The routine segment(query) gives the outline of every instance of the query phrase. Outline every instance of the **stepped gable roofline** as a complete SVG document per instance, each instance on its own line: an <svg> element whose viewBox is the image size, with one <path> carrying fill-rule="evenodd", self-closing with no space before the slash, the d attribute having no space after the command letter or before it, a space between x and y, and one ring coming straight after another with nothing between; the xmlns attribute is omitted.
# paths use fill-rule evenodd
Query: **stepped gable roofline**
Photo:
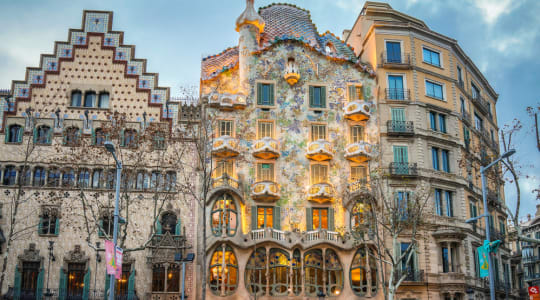
<svg viewBox="0 0 540 300"><path fill-rule="evenodd" d="M245 24L251 24L258 28L260 33L264 31L265 23L264 19L256 12L255 13L254 4L254 0L246 0L246 7L242 14L237 18L236 23L236 31L239 31L240 27Z"/></svg>
<svg viewBox="0 0 540 300"><path fill-rule="evenodd" d="M203 81L212 79L221 73L228 70L233 69L237 66L239 59L239 55L238 46L230 47L217 54L206 57L202 59L201 66L201 78Z"/></svg>
<svg viewBox="0 0 540 300"><path fill-rule="evenodd" d="M89 45L88 41L90 37L96 36L101 38L101 49L112 50L113 54L112 63L125 65L124 77L137 79L137 92L148 92L148 106L164 106L170 97L170 87L159 87L158 82L158 73L151 73L146 70L146 59L135 58L135 45L125 45L123 41L124 31L112 31L113 11L83 10L82 25L80 29L69 28L67 41L55 41L53 54L41 54L39 67L27 67L24 80L13 80L11 89L15 100L15 113L18 101L30 101L33 87L45 87L47 81L46 78L48 74L59 74L63 61L74 61L75 53L80 49L88 49ZM163 115L163 109L159 120L167 120Z"/></svg>

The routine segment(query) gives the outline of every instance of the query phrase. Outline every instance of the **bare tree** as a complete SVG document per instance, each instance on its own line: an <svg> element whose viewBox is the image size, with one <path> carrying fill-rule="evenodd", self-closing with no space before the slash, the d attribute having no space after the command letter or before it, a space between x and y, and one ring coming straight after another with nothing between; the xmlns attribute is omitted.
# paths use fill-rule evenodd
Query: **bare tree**
<svg viewBox="0 0 540 300"><path fill-rule="evenodd" d="M373 196L363 197L353 205L362 205L365 216L366 223L364 227L360 226L356 230L368 230L370 239L374 242L376 250L374 259L378 262L379 278L382 283L385 299L393 300L399 287L409 274L403 271L403 265L409 266L413 261L415 253L418 253L418 235L428 215L425 211L431 192L430 184L419 185L413 190L394 192L389 182L390 178L384 174L371 176L370 185ZM402 249L399 239L406 236L410 242L407 249ZM386 277L386 270L390 271Z"/></svg>

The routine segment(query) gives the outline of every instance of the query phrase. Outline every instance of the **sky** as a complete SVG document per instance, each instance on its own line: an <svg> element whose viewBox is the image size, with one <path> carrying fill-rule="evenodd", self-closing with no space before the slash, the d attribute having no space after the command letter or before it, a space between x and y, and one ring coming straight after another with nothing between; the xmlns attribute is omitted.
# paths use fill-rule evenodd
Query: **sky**
<svg viewBox="0 0 540 300"><path fill-rule="evenodd" d="M0 89L11 88L11 81L24 79L26 67L38 66L40 54L53 52L54 41L67 41L68 28L80 28L83 9L114 11L113 30L125 31L124 43L136 45L135 57L147 59L147 72L159 72L159 85L171 87L171 96L178 96L180 86L199 84L201 58L219 52L238 43L238 34L235 30L235 21L245 6L245 0L168 0L128 0L59 1L0 0ZM535 136L531 129L533 122L524 109L528 106L540 106L540 93L536 90L540 85L540 60L537 55L540 45L540 0L397 0L388 2L395 9L424 21L432 30L455 39L482 72L499 95L497 106L499 127L509 124L515 119L521 120L525 126L515 140L517 151L514 157L523 167L521 171L522 207L520 217L535 213L536 198L532 190L540 187L540 153L536 147ZM351 29L364 4L364 0L282 0L309 10L313 21L321 33L328 30L341 37L343 29ZM515 188L506 184L506 200L512 208L516 198ZM265 6L273 2L268 0L255 0L255 7Z"/></svg>

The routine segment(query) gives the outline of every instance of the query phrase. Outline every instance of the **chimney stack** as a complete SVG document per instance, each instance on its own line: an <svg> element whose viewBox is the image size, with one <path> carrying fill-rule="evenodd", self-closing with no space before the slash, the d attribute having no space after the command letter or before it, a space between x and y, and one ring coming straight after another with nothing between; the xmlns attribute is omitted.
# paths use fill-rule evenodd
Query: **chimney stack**
<svg viewBox="0 0 540 300"><path fill-rule="evenodd" d="M540 204L537 204L536 206L536 210L535 217L536 217L540 216Z"/></svg>

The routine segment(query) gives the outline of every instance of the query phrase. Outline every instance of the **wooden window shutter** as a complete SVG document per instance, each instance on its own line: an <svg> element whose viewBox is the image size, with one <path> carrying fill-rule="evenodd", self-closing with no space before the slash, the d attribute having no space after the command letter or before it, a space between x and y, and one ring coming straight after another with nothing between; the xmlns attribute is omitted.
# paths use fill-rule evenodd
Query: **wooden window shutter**
<svg viewBox="0 0 540 300"><path fill-rule="evenodd" d="M320 99L321 97L321 108L325 108L326 106L326 88L325 86L321 86L320 90L321 92Z"/></svg>
<svg viewBox="0 0 540 300"><path fill-rule="evenodd" d="M274 93L274 84L270 84L270 90L269 92L270 96L269 94L270 105L274 105L275 104Z"/></svg>
<svg viewBox="0 0 540 300"><path fill-rule="evenodd" d="M251 226L252 230L256 230L257 228L257 206L253 205L251 208Z"/></svg>
<svg viewBox="0 0 540 300"><path fill-rule="evenodd" d="M275 206L274 208L273 206L273 228L278 230L282 229L280 227L281 222L281 218L280 213L281 209L279 206Z"/></svg>
<svg viewBox="0 0 540 300"><path fill-rule="evenodd" d="M334 231L335 228L334 223L334 208L330 207L329 209L328 207L328 230L330 231Z"/></svg>
<svg viewBox="0 0 540 300"><path fill-rule="evenodd" d="M262 83L257 83L257 103L258 105L262 105L263 104L262 93Z"/></svg>
<svg viewBox="0 0 540 300"><path fill-rule="evenodd" d="M353 101L356 99L354 99L356 94L355 87L354 85L350 85L348 88L349 97L349 101Z"/></svg>
<svg viewBox="0 0 540 300"><path fill-rule="evenodd" d="M306 208L306 231L312 231L313 229L313 221L312 208Z"/></svg>
<svg viewBox="0 0 540 300"><path fill-rule="evenodd" d="M314 93L314 89L313 86L309 86L309 106L313 106Z"/></svg>

